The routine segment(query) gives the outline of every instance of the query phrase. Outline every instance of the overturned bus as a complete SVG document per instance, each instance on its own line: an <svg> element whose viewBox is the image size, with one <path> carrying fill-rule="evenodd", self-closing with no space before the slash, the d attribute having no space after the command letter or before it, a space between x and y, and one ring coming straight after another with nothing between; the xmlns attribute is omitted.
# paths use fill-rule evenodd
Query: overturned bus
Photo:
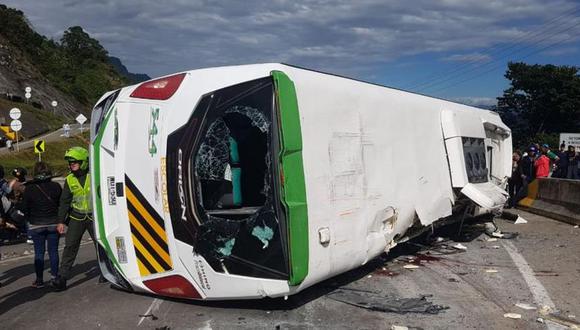
<svg viewBox="0 0 580 330"><path fill-rule="evenodd" d="M511 171L511 132L494 112L346 78L282 64L262 64L193 70L153 80L104 94L93 110L91 125L91 163L94 209L100 266L106 278L120 288L166 296L194 299L242 299L289 296L328 278L360 266L426 228L458 216L498 212L506 201L505 180Z"/></svg>

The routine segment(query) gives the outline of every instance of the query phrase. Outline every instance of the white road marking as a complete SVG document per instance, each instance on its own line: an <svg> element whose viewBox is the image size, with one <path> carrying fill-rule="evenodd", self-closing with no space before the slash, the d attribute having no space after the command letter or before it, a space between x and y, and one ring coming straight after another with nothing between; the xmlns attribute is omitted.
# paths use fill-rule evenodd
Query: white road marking
<svg viewBox="0 0 580 330"><path fill-rule="evenodd" d="M139 327L146 317L159 309L159 307L163 301L163 300L155 298L148 309L147 310L143 315L139 321L137 327L138 325Z"/></svg>
<svg viewBox="0 0 580 330"><path fill-rule="evenodd" d="M534 300L539 309L545 305L555 310L555 305L545 288L538 279L534 276L534 272L525 259L518 251L511 241L502 240L502 243L527 284L534 298ZM546 327L549 329L560 329L562 328L550 323L546 323Z"/></svg>

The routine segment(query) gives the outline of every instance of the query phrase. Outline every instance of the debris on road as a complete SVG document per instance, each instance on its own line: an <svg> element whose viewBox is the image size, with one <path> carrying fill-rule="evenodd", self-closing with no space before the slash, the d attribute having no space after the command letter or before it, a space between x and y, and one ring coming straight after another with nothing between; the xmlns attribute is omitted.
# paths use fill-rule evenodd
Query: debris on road
<svg viewBox="0 0 580 330"><path fill-rule="evenodd" d="M528 223L528 221L519 216L518 215L516 222L515 220L514 224L523 224Z"/></svg>
<svg viewBox="0 0 580 330"><path fill-rule="evenodd" d="M513 313L505 313L504 316L506 318L517 319L521 319L521 314Z"/></svg>
<svg viewBox="0 0 580 330"><path fill-rule="evenodd" d="M485 232L488 236L495 238L510 239L516 238L519 234L520 233L512 232L503 232L492 222L487 222L484 224ZM514 219L515 220L518 218Z"/></svg>
<svg viewBox="0 0 580 330"><path fill-rule="evenodd" d="M494 269L486 269L485 272L488 273L498 273L498 270Z"/></svg>
<svg viewBox="0 0 580 330"><path fill-rule="evenodd" d="M147 314L140 314L139 317L144 318L148 318L150 317L152 321L158 320L158 317L151 313Z"/></svg>
<svg viewBox="0 0 580 330"><path fill-rule="evenodd" d="M501 215L502 218L511 221L517 221L517 220L519 217L519 215L509 212L504 210Z"/></svg>
<svg viewBox="0 0 580 330"><path fill-rule="evenodd" d="M406 264L408 265L404 265L403 268L413 270L411 269L415 269L419 268L419 266L412 264Z"/></svg>
<svg viewBox="0 0 580 330"><path fill-rule="evenodd" d="M558 312L556 312L549 306L542 306L539 311L539 313L544 321L547 320L551 322L556 323L563 326L568 327L571 329L580 329L580 324L574 320L566 317L562 315Z"/></svg>
<svg viewBox="0 0 580 330"><path fill-rule="evenodd" d="M467 250L467 247L461 244L462 243L458 243L452 246L452 247L459 250Z"/></svg>
<svg viewBox="0 0 580 330"><path fill-rule="evenodd" d="M428 295L421 296L418 298L400 298L382 295L373 292L357 291L347 291L339 289L326 295L330 299L354 306L375 311L399 313L403 314L412 313L437 314L443 310L449 309L449 307L435 304L427 300Z"/></svg>
<svg viewBox="0 0 580 330"><path fill-rule="evenodd" d="M516 306L523 309L528 310L533 310L537 309L536 307L529 304L523 303L516 303L515 306Z"/></svg>
<svg viewBox="0 0 580 330"><path fill-rule="evenodd" d="M496 242L497 240L497 238L487 238L486 241L489 242Z"/></svg>
<svg viewBox="0 0 580 330"><path fill-rule="evenodd" d="M405 326L392 325L390 329L393 330L409 330L409 328Z"/></svg>
<svg viewBox="0 0 580 330"><path fill-rule="evenodd" d="M567 327L571 329L580 329L580 323L579 323L574 320L565 317L559 314L553 313L549 313L551 314L543 315L543 319Z"/></svg>
<svg viewBox="0 0 580 330"><path fill-rule="evenodd" d="M493 237L505 239L512 239L518 236L519 234L520 233L510 232L502 232L498 230L498 231L492 233L491 236Z"/></svg>
<svg viewBox="0 0 580 330"><path fill-rule="evenodd" d="M491 236L493 233L499 230L497 226L492 222L487 222L484 224L485 232L486 234Z"/></svg>

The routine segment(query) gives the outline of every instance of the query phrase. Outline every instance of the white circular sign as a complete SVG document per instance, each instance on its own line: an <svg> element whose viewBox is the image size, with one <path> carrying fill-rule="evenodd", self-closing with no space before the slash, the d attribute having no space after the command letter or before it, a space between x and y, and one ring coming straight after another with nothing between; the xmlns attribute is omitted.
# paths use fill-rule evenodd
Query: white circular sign
<svg viewBox="0 0 580 330"><path fill-rule="evenodd" d="M16 108L12 108L9 113L11 119L17 120L18 119L21 117L21 113L20 109Z"/></svg>
<svg viewBox="0 0 580 330"><path fill-rule="evenodd" d="M26 87L25 90L26 93L30 93L32 91L31 87Z"/></svg>
<svg viewBox="0 0 580 330"><path fill-rule="evenodd" d="M25 98L30 99L31 95L31 94L32 93L28 92L26 93L25 94Z"/></svg>
<svg viewBox="0 0 580 330"><path fill-rule="evenodd" d="M55 107L58 105L58 102L56 101L52 101L51 104L54 108Z"/></svg>
<svg viewBox="0 0 580 330"><path fill-rule="evenodd" d="M80 115L76 117L76 121L80 124L81 124L81 125L85 123L87 119L83 114L80 114Z"/></svg>
<svg viewBox="0 0 580 330"><path fill-rule="evenodd" d="M21 130L22 126L22 122L18 120L12 120L10 124L10 128L15 132L17 132Z"/></svg>

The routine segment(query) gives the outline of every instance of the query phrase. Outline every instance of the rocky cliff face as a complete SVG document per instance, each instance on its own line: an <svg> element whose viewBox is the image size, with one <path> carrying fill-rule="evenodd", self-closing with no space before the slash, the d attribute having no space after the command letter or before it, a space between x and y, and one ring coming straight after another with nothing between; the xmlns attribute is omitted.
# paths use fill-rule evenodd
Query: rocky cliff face
<svg viewBox="0 0 580 330"><path fill-rule="evenodd" d="M90 111L90 107L82 105L73 98L65 94L50 84L35 67L32 63L29 62L19 49L10 44L7 39L0 35L0 97L17 102L25 102L25 87L31 87L32 91L28 103L41 111L55 112L71 119L75 117L80 113L87 115ZM57 101L58 104L56 108L51 105L52 101Z"/></svg>

